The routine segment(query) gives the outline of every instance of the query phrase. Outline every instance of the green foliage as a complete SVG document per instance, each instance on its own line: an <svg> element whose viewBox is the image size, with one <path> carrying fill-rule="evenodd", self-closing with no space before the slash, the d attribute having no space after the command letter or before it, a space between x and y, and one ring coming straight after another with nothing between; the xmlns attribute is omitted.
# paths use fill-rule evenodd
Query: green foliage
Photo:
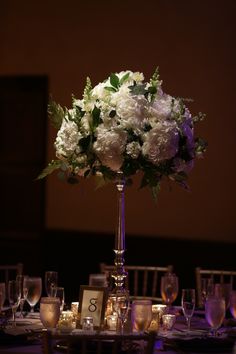
<svg viewBox="0 0 236 354"><path fill-rule="evenodd" d="M92 86L91 81L89 77L87 77L86 80L86 84L84 89L83 96L84 100L87 101L89 100L91 96Z"/></svg>
<svg viewBox="0 0 236 354"><path fill-rule="evenodd" d="M120 85L119 77L115 74L113 73L111 73L110 78L110 82L111 86L112 86L117 89L118 89L118 88Z"/></svg>
<svg viewBox="0 0 236 354"><path fill-rule="evenodd" d="M147 86L144 84L139 84L135 83L134 85L130 86L129 87L131 94L136 95L144 95L148 94L148 92L145 87Z"/></svg>
<svg viewBox="0 0 236 354"><path fill-rule="evenodd" d="M93 110L92 109L93 125L93 129L94 131L101 122L101 120L100 116L101 110L95 106Z"/></svg>
<svg viewBox="0 0 236 354"><path fill-rule="evenodd" d="M37 180L45 178L45 177L62 166L62 161L58 160L52 160L48 165L47 167L43 169L43 170L36 179Z"/></svg>
<svg viewBox="0 0 236 354"><path fill-rule="evenodd" d="M48 106L48 114L49 114L52 125L58 130L60 129L65 113L63 109L60 105L51 99L50 100Z"/></svg>

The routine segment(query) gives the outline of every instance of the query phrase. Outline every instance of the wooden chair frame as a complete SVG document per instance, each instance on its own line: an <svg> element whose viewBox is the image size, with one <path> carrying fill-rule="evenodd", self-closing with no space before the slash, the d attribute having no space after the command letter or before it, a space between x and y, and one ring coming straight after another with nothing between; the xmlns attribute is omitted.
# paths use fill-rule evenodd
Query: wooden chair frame
<svg viewBox="0 0 236 354"><path fill-rule="evenodd" d="M197 302L197 303L199 307L203 306L202 302L201 293L201 286L202 278L209 278L213 280L214 283L217 278L217 283L225 283L225 282L229 283L233 286L236 280L236 271L226 270L219 270L203 269L199 267L196 267L195 270L196 282Z"/></svg>
<svg viewBox="0 0 236 354"><path fill-rule="evenodd" d="M145 334L138 334L136 337L133 333L127 334L125 333L121 335L116 333L106 334L96 332L87 334L83 333L77 335L54 333L50 331L44 330L42 337L42 354L52 354L57 351L54 350L56 341L62 341L64 345L64 350L67 354L74 353L78 353L78 347L80 354L87 354L91 353L91 345L93 345L92 352L94 354L101 354L105 353L114 354L120 354L121 345L125 345L125 354L134 353L134 345L138 346L138 342L144 349L143 354L153 354L154 347L156 334L155 333ZM147 344L143 347L144 342ZM107 345L110 345L108 350Z"/></svg>
<svg viewBox="0 0 236 354"><path fill-rule="evenodd" d="M5 282L7 285L10 279L11 281L10 277L10 273L13 271L15 271L16 275L22 275L23 273L23 264L21 263L16 263L18 264L8 265L0 265L0 273L2 270L5 274L4 275Z"/></svg>
<svg viewBox="0 0 236 354"><path fill-rule="evenodd" d="M165 273L173 271L173 265L163 266L141 266L125 265L125 270L128 274L125 285L130 291L130 296L131 300L144 298L153 300L155 302L162 302L161 296L158 296L160 292L160 286L158 286L160 275L164 275ZM104 263L100 263L100 272L108 274L107 275L109 279L114 269L114 265L108 265ZM149 281L152 284L149 287Z"/></svg>

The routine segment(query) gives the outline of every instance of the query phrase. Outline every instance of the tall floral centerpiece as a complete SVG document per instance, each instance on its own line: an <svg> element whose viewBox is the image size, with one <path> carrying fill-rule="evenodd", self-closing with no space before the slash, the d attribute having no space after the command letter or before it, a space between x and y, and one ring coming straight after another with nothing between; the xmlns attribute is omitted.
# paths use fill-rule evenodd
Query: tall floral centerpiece
<svg viewBox="0 0 236 354"><path fill-rule="evenodd" d="M71 109L63 108L53 100L49 104L49 112L52 122L58 131L54 144L56 152L56 157L42 172L38 178L42 178L56 170L60 170L60 174L65 176L69 183L74 183L81 177L100 176L104 182L114 181L117 187L118 203L118 223L115 242L115 270L113 275L117 289L122 289L126 275L124 268L125 236L124 209L124 193L125 183L132 181L132 176L139 171L142 173L141 187L149 186L155 198L159 190L162 179L166 177L186 188L186 180L197 156L201 156L205 150L207 144L200 138L194 136L194 125L203 119L204 115L200 113L196 116L192 116L183 99L174 97L163 92L157 69L147 83L142 73L128 70L118 73L112 73L107 79L93 87L88 77L82 99L72 98L72 105Z"/></svg>

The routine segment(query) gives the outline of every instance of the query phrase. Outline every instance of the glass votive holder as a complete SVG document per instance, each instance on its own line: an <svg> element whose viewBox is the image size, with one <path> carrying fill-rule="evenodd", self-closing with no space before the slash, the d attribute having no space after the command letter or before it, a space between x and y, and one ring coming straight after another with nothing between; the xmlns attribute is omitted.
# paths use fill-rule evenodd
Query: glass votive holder
<svg viewBox="0 0 236 354"><path fill-rule="evenodd" d="M71 310L73 314L74 318L74 320L76 320L78 315L78 312L79 302L72 302L71 305Z"/></svg>
<svg viewBox="0 0 236 354"><path fill-rule="evenodd" d="M167 309L167 305L161 304L153 304L152 307L152 312L153 314L158 313L159 317L160 321L161 320L163 313L164 315Z"/></svg>
<svg viewBox="0 0 236 354"><path fill-rule="evenodd" d="M162 317L163 329L166 330L171 330L173 327L176 321L176 316L173 314L163 314Z"/></svg>
<svg viewBox="0 0 236 354"><path fill-rule="evenodd" d="M116 299L116 295L112 294L109 294L108 297L106 305L105 315L107 318L107 316L115 314L114 303L115 305Z"/></svg>
<svg viewBox="0 0 236 354"><path fill-rule="evenodd" d="M93 321L93 317L86 316L88 317L84 317L82 323L82 330L88 332L86 331L90 332L88 331L93 331L94 327Z"/></svg>
<svg viewBox="0 0 236 354"><path fill-rule="evenodd" d="M60 317L60 299L56 297L42 297L40 303L40 319L42 323L45 328L50 329L56 328L58 322Z"/></svg>
<svg viewBox="0 0 236 354"><path fill-rule="evenodd" d="M71 311L62 311L59 320L58 325L58 329L62 330L63 331L69 331L75 328L75 324L73 312Z"/></svg>
<svg viewBox="0 0 236 354"><path fill-rule="evenodd" d="M107 329L112 331L116 331L117 327L117 318L118 320L117 314L112 314L114 315L108 315L106 319L107 323Z"/></svg>

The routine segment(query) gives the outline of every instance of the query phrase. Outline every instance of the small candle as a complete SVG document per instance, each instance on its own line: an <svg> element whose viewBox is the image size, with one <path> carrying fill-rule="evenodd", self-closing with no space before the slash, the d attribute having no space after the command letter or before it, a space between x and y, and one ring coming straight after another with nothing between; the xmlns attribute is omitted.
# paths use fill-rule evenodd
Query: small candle
<svg viewBox="0 0 236 354"><path fill-rule="evenodd" d="M62 311L58 324L58 328L62 330L70 330L74 328L75 326L73 325L74 321L74 316L72 311Z"/></svg>
<svg viewBox="0 0 236 354"><path fill-rule="evenodd" d="M79 302L72 302L71 305L71 310L73 314L75 321L77 318L78 312Z"/></svg>
<svg viewBox="0 0 236 354"><path fill-rule="evenodd" d="M117 315L113 314L115 315L108 315L107 318L107 322L108 330L112 330L115 331L117 326Z"/></svg>

